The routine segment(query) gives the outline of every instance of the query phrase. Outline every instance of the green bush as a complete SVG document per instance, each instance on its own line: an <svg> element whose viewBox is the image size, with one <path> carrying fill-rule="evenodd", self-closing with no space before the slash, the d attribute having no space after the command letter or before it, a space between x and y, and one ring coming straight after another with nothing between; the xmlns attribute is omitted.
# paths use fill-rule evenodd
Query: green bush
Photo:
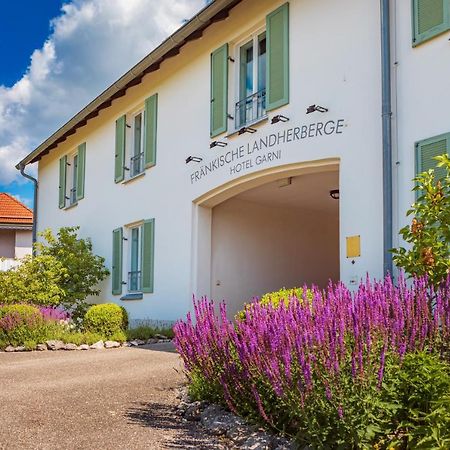
<svg viewBox="0 0 450 450"><path fill-rule="evenodd" d="M438 167L443 168L444 176L437 180L433 169L418 175L415 179L416 185L414 189L418 198L406 215L413 217L411 224L401 229L400 232L405 242L409 244L408 249L402 247L393 250L395 264L411 275L418 276L427 275L429 280L434 286L438 286L450 274L450 160L448 154L436 157Z"/></svg>
<svg viewBox="0 0 450 450"><path fill-rule="evenodd" d="M110 338L117 333L125 331L128 325L128 316L126 310L122 307L112 303L95 305L94 305L89 308L84 318L83 325L84 329L87 331L100 334L106 338Z"/></svg>
<svg viewBox="0 0 450 450"><path fill-rule="evenodd" d="M267 306L271 305L275 308L278 308L282 302L287 306L288 306L291 299L295 298L302 301L304 294L304 288L289 288L291 289L282 288L280 290L264 294L259 300L257 300L260 305ZM252 306L254 302L244 304L243 310L239 311L236 315L236 320L245 320L246 316L246 311L251 311ZM312 299L312 291L309 289L307 289L306 295L308 299Z"/></svg>
<svg viewBox="0 0 450 450"><path fill-rule="evenodd" d="M450 448L450 365L440 359L437 355L422 352L406 355L403 362L397 370L391 371L391 375L383 384L391 386L383 391L388 394L384 399L385 403L397 405L390 424L393 429L393 438L388 446L399 448L429 449L434 448L439 449ZM386 437L382 441L387 442Z"/></svg>

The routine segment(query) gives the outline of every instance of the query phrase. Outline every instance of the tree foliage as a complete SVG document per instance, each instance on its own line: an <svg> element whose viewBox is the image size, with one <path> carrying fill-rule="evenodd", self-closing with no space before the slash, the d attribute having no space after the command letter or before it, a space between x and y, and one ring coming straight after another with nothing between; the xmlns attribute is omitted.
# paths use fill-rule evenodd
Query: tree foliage
<svg viewBox="0 0 450 450"><path fill-rule="evenodd" d="M40 234L42 241L36 244L36 249L39 254L44 257L51 257L61 265L62 271L67 276L62 276L59 281L59 286L64 293L60 303L64 307L72 312L74 319L82 318L86 312L87 306L86 300L88 296L95 296L99 295L100 291L97 284L110 275L104 264L104 258L94 254L92 250L92 242L88 239L82 239L77 236L79 227L65 227L60 229L55 236L49 228Z"/></svg>
<svg viewBox="0 0 450 450"><path fill-rule="evenodd" d="M415 178L416 185L414 189L417 194L417 200L406 214L413 217L410 225L406 226L400 230L401 237L409 244L409 248L401 247L393 250L395 264L411 275L420 276L427 275L431 283L436 286L442 282L450 272L450 158L446 155L436 157L437 166L445 169L445 174L441 179L436 179L434 170L422 173Z"/></svg>
<svg viewBox="0 0 450 450"><path fill-rule="evenodd" d="M60 304L64 301L66 294L62 286L68 275L66 268L54 257L47 255L40 255L35 257L28 256L24 258L21 265L8 271L0 272L0 304L23 303L32 303L40 305L56 305Z"/></svg>

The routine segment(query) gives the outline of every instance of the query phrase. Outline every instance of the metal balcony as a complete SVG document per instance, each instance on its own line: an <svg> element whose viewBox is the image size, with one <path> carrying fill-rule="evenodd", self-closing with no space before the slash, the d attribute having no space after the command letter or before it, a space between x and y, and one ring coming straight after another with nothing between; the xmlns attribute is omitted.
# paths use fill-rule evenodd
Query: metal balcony
<svg viewBox="0 0 450 450"><path fill-rule="evenodd" d="M262 89L264 90L259 91L236 103L235 110L235 121L236 129L239 129L244 126L254 122L261 118L265 116L266 112L266 89Z"/></svg>
<svg viewBox="0 0 450 450"><path fill-rule="evenodd" d="M130 162L130 177L133 177L138 175L143 172L144 166L144 153L142 152L138 154L131 157Z"/></svg>
<svg viewBox="0 0 450 450"><path fill-rule="evenodd" d="M141 271L132 271L128 273L128 291L131 293L141 292L142 290L142 278Z"/></svg>

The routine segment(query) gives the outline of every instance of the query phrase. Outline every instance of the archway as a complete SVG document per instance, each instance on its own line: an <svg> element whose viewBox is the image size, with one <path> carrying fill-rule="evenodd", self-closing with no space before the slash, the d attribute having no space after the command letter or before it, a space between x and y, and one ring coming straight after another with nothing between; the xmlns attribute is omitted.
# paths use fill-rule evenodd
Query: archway
<svg viewBox="0 0 450 450"><path fill-rule="evenodd" d="M207 194L196 202L195 228L197 237L194 267L194 292L200 295L207 295L216 300L226 300L230 316L241 309L243 304L254 297L280 288L314 284L325 287L329 279L339 280L339 201L330 197L330 191L339 189L339 165L337 160L326 160L279 167L238 179Z"/></svg>

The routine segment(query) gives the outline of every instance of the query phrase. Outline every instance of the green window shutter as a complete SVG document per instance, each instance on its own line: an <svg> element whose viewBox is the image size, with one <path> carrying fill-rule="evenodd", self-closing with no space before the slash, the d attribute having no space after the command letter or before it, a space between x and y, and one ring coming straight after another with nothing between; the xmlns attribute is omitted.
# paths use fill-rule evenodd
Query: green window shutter
<svg viewBox="0 0 450 450"><path fill-rule="evenodd" d="M228 43L211 53L211 96L210 100L211 104L210 121L210 134L212 138L227 131L228 111Z"/></svg>
<svg viewBox="0 0 450 450"><path fill-rule="evenodd" d="M112 295L122 295L122 279L123 251L123 228L118 228L113 231L113 239L112 262L112 268L111 272L112 282Z"/></svg>
<svg viewBox="0 0 450 450"><path fill-rule="evenodd" d="M155 220L151 219L144 222L142 229L143 236L142 237L142 291L145 293L153 293L154 289L154 248L155 226Z"/></svg>
<svg viewBox="0 0 450 450"><path fill-rule="evenodd" d="M85 186L85 176L86 154L86 143L78 145L78 165L76 185L76 197L77 201L84 198Z"/></svg>
<svg viewBox="0 0 450 450"><path fill-rule="evenodd" d="M126 135L126 116L124 115L117 119L116 122L115 147L115 182L118 183L124 180L125 155Z"/></svg>
<svg viewBox="0 0 450 450"><path fill-rule="evenodd" d="M436 36L450 29L450 0L412 0L412 6L413 12L412 16L413 28L413 47Z"/></svg>
<svg viewBox="0 0 450 450"><path fill-rule="evenodd" d="M446 173L445 169L441 167L436 167L437 162L434 158L446 153L449 154L450 150L450 133L424 140L416 143L416 175L434 168L436 180L437 179L444 177Z"/></svg>
<svg viewBox="0 0 450 450"><path fill-rule="evenodd" d="M154 95L146 99L145 104L145 134L144 157L144 164L145 168L153 167L156 163L157 132L157 118L158 98L158 94L154 94Z"/></svg>
<svg viewBox="0 0 450 450"><path fill-rule="evenodd" d="M268 15L266 19L267 53L267 72L266 76L267 78L266 109L269 111L289 103L289 3L286 3Z"/></svg>
<svg viewBox="0 0 450 450"><path fill-rule="evenodd" d="M67 165L67 156L63 156L59 161L59 208L61 209L65 207L66 203L66 187Z"/></svg>

